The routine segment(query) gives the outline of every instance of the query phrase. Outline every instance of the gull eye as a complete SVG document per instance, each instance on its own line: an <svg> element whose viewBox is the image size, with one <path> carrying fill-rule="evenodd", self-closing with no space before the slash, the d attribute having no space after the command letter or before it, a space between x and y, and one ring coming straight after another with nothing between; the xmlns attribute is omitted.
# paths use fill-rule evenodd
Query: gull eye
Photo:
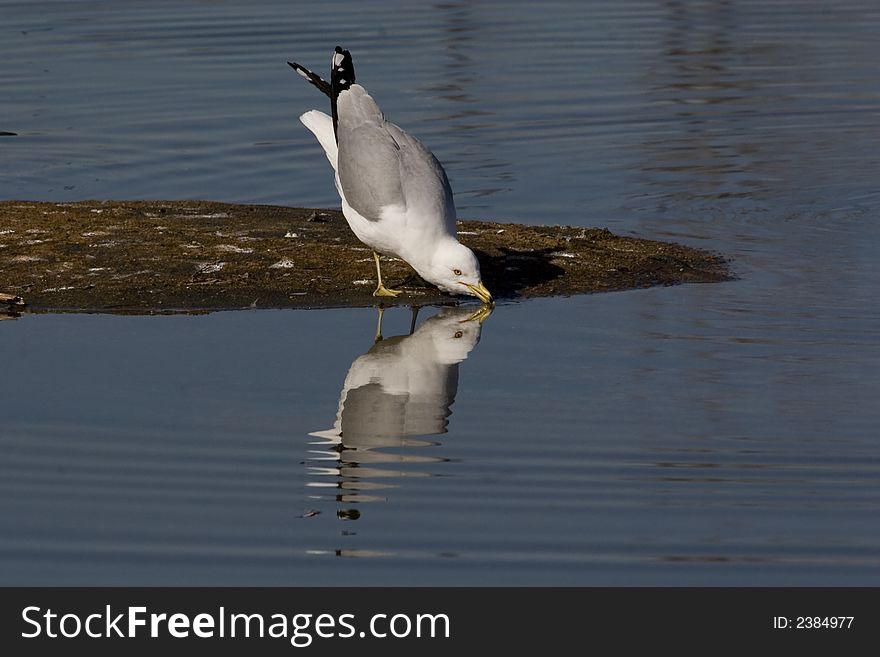
<svg viewBox="0 0 880 657"><path fill-rule="evenodd" d="M463 331L456 331L453 337L457 339L462 337L463 335Z"/></svg>
<svg viewBox="0 0 880 657"><path fill-rule="evenodd" d="M461 276L462 275L462 271L461 270L456 268L457 269L453 269L453 273L457 276Z"/></svg>

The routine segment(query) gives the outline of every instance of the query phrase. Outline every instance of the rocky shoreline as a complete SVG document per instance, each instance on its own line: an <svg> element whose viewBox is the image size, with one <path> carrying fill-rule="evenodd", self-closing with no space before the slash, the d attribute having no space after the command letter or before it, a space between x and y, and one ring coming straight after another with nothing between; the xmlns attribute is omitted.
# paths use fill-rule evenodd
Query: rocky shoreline
<svg viewBox="0 0 880 657"><path fill-rule="evenodd" d="M376 283L371 251L354 237L340 212L331 210L194 201L86 201L67 203L0 201L0 291L11 299L0 302L0 311L17 312L22 306L11 297L21 297L31 312L66 311L129 313L188 312L243 308L315 308L373 306L380 301L371 295ZM730 278L725 260L718 255L676 244L615 235L607 230L557 226L531 226L483 221L460 221L460 240L474 250L480 260L485 284L499 300L577 294L683 283L719 282ZM449 302L453 299L417 281L406 262L382 259L385 282L407 292L396 299L381 299L384 305L420 305Z"/></svg>

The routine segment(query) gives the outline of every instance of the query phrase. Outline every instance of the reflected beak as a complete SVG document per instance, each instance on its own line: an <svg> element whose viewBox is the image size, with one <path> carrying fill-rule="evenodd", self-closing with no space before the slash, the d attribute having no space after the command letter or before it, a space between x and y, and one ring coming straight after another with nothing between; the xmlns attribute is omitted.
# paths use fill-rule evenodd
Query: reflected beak
<svg viewBox="0 0 880 657"><path fill-rule="evenodd" d="M464 322L476 321L481 324L491 315L494 308L494 305L487 304L480 307L479 309L466 319L465 318Z"/></svg>
<svg viewBox="0 0 880 657"><path fill-rule="evenodd" d="M486 289L482 282L478 282L478 285L466 284L466 286L471 292L475 296L485 303L492 304L493 300L491 293Z"/></svg>

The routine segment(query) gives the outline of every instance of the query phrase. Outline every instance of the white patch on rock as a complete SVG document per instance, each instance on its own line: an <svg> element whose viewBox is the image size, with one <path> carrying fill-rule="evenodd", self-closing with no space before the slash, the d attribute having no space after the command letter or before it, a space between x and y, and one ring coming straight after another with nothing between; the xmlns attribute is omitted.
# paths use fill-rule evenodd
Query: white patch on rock
<svg viewBox="0 0 880 657"><path fill-rule="evenodd" d="M244 254L253 253L254 249L250 248L244 248L233 245L225 244L223 245L219 245L215 247L216 250L225 252L236 253L242 253Z"/></svg>
<svg viewBox="0 0 880 657"><path fill-rule="evenodd" d="M222 270L226 263L224 262L219 262L215 263L196 263L196 269L197 273L213 273Z"/></svg>

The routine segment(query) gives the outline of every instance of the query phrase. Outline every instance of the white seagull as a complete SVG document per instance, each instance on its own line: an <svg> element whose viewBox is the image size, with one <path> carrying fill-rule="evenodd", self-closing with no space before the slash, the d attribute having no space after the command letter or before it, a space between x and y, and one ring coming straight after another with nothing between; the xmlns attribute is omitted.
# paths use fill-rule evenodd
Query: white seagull
<svg viewBox="0 0 880 657"><path fill-rule="evenodd" d="M330 98L332 116L316 110L305 112L299 119L316 136L335 172L335 181L346 220L357 237L374 251L378 281L374 296L397 296L402 291L387 289L382 281L379 253L398 257L408 262L423 279L452 294L469 294L486 303L492 303L492 296L482 283L479 264L473 252L458 241L456 234L456 214L452 190L441 164L422 143L385 118L373 99L361 85L356 84L351 54L337 45L331 60L331 79L329 83L311 71L293 62L287 62L293 69Z"/></svg>
<svg viewBox="0 0 880 657"><path fill-rule="evenodd" d="M324 438L349 450L368 450L376 448L409 445L408 437L445 433L458 385L460 365L480 341L482 324L492 311L487 308L474 314L461 308L445 307L409 334L387 338L378 337L371 349L353 362L344 383L333 428L309 434ZM381 336L382 309L380 309L378 335Z"/></svg>

